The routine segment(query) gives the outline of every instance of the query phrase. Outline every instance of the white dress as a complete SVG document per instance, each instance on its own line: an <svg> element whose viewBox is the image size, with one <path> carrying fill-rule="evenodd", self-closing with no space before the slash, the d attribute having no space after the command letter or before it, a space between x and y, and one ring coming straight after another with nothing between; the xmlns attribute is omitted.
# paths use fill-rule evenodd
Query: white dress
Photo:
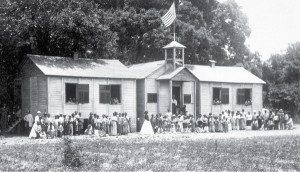
<svg viewBox="0 0 300 172"><path fill-rule="evenodd" d="M154 132L151 124L150 121L146 120L145 119L141 129L140 134L145 135L149 135L154 134Z"/></svg>

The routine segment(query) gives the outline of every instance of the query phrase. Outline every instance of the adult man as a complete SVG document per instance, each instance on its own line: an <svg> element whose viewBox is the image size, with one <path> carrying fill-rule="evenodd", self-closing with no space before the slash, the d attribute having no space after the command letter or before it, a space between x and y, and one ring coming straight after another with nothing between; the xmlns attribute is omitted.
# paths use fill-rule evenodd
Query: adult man
<svg viewBox="0 0 300 172"><path fill-rule="evenodd" d="M29 110L27 112L27 116L26 114L24 118L25 122L26 134L30 135L29 134L33 125L33 117Z"/></svg>
<svg viewBox="0 0 300 172"><path fill-rule="evenodd" d="M168 109L166 115L166 119L167 117L166 122L167 120L167 126L166 124L167 131L170 131L171 124L172 112L170 112L170 109Z"/></svg>
<svg viewBox="0 0 300 172"><path fill-rule="evenodd" d="M263 113L264 125L264 129L267 129L269 117L269 114L266 109Z"/></svg>
<svg viewBox="0 0 300 172"><path fill-rule="evenodd" d="M177 104L177 100L175 99L175 95L173 95L172 98L172 114L178 114L176 112Z"/></svg>
<svg viewBox="0 0 300 172"><path fill-rule="evenodd" d="M284 120L285 122L284 114L282 109L280 109L278 113L279 121L279 128L280 130L284 130L285 128Z"/></svg>

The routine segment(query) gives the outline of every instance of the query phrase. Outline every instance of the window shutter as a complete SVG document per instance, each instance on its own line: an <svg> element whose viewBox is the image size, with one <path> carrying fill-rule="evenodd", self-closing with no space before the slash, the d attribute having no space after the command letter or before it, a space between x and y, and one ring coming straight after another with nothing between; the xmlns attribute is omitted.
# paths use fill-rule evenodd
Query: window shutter
<svg viewBox="0 0 300 172"><path fill-rule="evenodd" d="M221 100L222 104L229 104L229 88L222 88L221 93Z"/></svg>

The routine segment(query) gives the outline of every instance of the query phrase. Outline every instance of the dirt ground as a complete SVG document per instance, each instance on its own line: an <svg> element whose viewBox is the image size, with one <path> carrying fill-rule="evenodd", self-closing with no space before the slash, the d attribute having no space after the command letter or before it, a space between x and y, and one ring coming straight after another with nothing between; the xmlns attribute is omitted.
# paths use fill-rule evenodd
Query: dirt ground
<svg viewBox="0 0 300 172"><path fill-rule="evenodd" d="M125 141L125 142L129 141L133 138L140 138L139 141L142 142L146 142L158 140L163 141L182 140L186 140L186 141L190 140L207 139L229 139L231 138L242 139L254 137L261 137L284 136L300 136L300 125L296 125L294 130L268 130L264 131L264 130L257 131L249 130L237 131L235 130L228 133L173 133L175 134L169 133L149 135L142 135L138 133L131 133L126 136L109 136L105 137L93 136L88 136L84 135L80 136L72 136L71 138L75 140L88 139L102 139L114 141ZM37 144L54 143L61 142L61 139L30 139L25 136L21 136L10 135L6 136L0 136L0 145L8 145L6 146L13 145L33 144Z"/></svg>

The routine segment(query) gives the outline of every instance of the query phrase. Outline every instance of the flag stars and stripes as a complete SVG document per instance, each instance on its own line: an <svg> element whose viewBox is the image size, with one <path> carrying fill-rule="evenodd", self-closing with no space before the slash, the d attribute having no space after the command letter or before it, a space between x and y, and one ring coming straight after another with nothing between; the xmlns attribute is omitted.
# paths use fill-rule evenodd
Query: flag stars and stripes
<svg viewBox="0 0 300 172"><path fill-rule="evenodd" d="M162 17L161 18L165 26L168 27L173 23L176 18L175 4L174 1L167 13Z"/></svg>

